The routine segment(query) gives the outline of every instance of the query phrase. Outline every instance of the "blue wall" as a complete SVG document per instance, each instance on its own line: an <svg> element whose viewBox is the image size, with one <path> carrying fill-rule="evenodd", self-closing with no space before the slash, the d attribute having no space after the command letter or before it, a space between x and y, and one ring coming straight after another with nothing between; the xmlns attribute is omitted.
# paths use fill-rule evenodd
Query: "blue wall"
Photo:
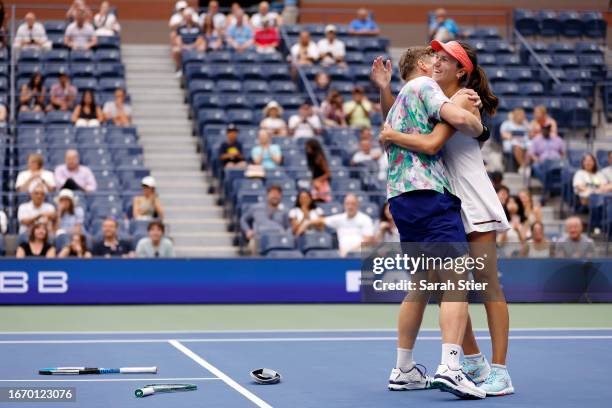
<svg viewBox="0 0 612 408"><path fill-rule="evenodd" d="M86 261L78 260L19 260L7 258L0 260L0 304L131 304L154 303L289 303L312 302L361 302L361 296L354 283L358 281L361 264L360 259L307 259L303 260L263 259L194 259L148 260L95 259ZM526 260L500 260L501 279L508 300L515 302L574 302L583 301L612 302L612 259L587 261L550 259L544 260Z"/></svg>

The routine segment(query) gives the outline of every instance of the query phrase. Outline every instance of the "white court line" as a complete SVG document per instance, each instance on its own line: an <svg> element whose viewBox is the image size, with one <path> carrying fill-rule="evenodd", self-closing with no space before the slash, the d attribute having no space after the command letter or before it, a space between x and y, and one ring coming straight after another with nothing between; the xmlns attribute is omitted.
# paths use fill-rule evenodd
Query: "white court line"
<svg viewBox="0 0 612 408"><path fill-rule="evenodd" d="M220 380L220 378L214 377L188 377L166 378L148 377L146 378L100 378L96 379L92 378L88 379L15 379L11 380L1 379L0 382L124 382L149 381L147 382L156 381L209 381Z"/></svg>
<svg viewBox="0 0 612 408"><path fill-rule="evenodd" d="M176 340L169 340L168 342L174 347L183 353L204 368L219 378L236 391L252 402L260 408L272 408L270 405L240 385L227 375L191 350Z"/></svg>
<svg viewBox="0 0 612 408"><path fill-rule="evenodd" d="M5 344L116 344L165 343L169 341L179 341L185 343L226 343L261 342L329 342L372 341L392 341L398 339L394 336L355 336L353 337L276 337L240 338L211 338L207 339L195 338L189 338L173 340L169 339L90 339L74 340L70 339L44 340L6 340L0 341L0 345ZM612 339L612 335L510 335L509 340L608 340ZM417 340L426 341L437 341L441 340L441 336L419 336ZM490 336L476 336L476 339L486 340L490 339Z"/></svg>
<svg viewBox="0 0 612 408"><path fill-rule="evenodd" d="M57 335L61 334L72 335L101 334L114 334L118 335L125 334L228 334L285 333L335 333L358 332L396 332L396 328L357 328L353 329L264 329L242 330L184 330L136 331L124 331L120 330L116 331L0 331L0 336L5 335ZM510 331L541 331L545 332L550 331L612 331L612 327L560 327L556 328L550 327L545 328L511 328ZM420 332L438 332L439 328L422 328ZM488 331L488 328L475 328L472 330L481 331Z"/></svg>

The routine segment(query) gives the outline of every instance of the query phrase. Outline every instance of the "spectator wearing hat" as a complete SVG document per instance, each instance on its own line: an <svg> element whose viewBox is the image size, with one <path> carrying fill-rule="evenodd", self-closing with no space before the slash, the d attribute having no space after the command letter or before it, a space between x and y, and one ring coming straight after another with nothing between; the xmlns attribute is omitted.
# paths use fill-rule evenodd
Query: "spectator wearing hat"
<svg viewBox="0 0 612 408"><path fill-rule="evenodd" d="M445 42L455 39L459 31L459 30L454 20L448 18L446 10L443 8L438 8L434 13L430 21L429 28L430 39Z"/></svg>
<svg viewBox="0 0 612 408"><path fill-rule="evenodd" d="M207 17L211 18L212 27L217 30L223 30L226 24L227 16L219 11L219 2L216 0L212 0L208 2L207 12L200 14L199 19L200 26L204 27Z"/></svg>
<svg viewBox="0 0 612 408"><path fill-rule="evenodd" d="M77 12L75 21L68 25L65 32L64 41L65 45L72 50L87 50L91 49L97 45L97 39L93 25L87 21L87 14L83 11Z"/></svg>
<svg viewBox="0 0 612 408"><path fill-rule="evenodd" d="M284 232L288 231L291 226L289 220L287 211L282 204L282 188L277 185L272 185L267 190L267 202L257 203L251 206L245 211L241 217L240 222L241 229L244 235L249 242L249 246L254 253L257 253L257 242L254 238L263 230L268 231Z"/></svg>
<svg viewBox="0 0 612 408"><path fill-rule="evenodd" d="M58 255L58 258L66 258L70 257L81 258L91 258L92 256L91 252L88 249L86 236L81 233L74 233L71 237L71 241L63 248L61 250Z"/></svg>
<svg viewBox="0 0 612 408"><path fill-rule="evenodd" d="M13 48L18 55L21 49L33 49L46 51L52 49L52 42L48 39L44 25L36 21L36 15L32 12L28 12L25 16L24 21L18 28L16 32L13 44Z"/></svg>
<svg viewBox="0 0 612 408"><path fill-rule="evenodd" d="M56 213L55 208L52 204L45 202L46 195L48 192L45 185L41 182L34 182L29 186L29 191L31 200L19 206L17 216L19 223L19 233L21 234L27 232L30 227L37 223L41 223L51 227L53 222L56 218Z"/></svg>
<svg viewBox="0 0 612 408"><path fill-rule="evenodd" d="M270 6L267 1L263 1L259 3L258 12L251 16L250 22L253 28L257 29L263 27L264 20L268 21L269 26L274 27L279 27L282 23L282 19L280 15L274 11L270 11Z"/></svg>
<svg viewBox="0 0 612 408"><path fill-rule="evenodd" d="M234 124L230 124L226 130L226 136L227 140L220 145L219 152L219 160L225 168L244 168L247 164L244 157L242 144L237 140L238 134L238 129Z"/></svg>
<svg viewBox="0 0 612 408"><path fill-rule="evenodd" d="M306 100L300 107L297 113L293 115L289 119L288 127L290 135L291 135L297 139L304 138L309 138L317 136L322 132L322 125L318 115L315 114L311 104Z"/></svg>
<svg viewBox="0 0 612 408"><path fill-rule="evenodd" d="M182 63L182 52L193 50L200 52L204 52L207 47L206 41L200 27L197 22L197 18L194 17L195 12L188 8L183 11L184 15L184 21L176 29L176 36L174 36L174 41L172 49L172 53L176 69L176 76L179 77L182 75L181 67Z"/></svg>
<svg viewBox="0 0 612 408"><path fill-rule="evenodd" d="M54 191L56 186L54 175L51 171L44 169L44 159L42 155L36 153L28 155L28 169L20 172L19 173L16 180L15 187L16 191L21 192L29 191L30 185L35 182L40 182L44 184L48 191Z"/></svg>
<svg viewBox="0 0 612 408"><path fill-rule="evenodd" d="M80 157L78 151L70 149L65 152L65 163L56 167L55 172L55 177L56 185L61 188L65 188L73 190L78 190L88 192L94 192L97 188L97 183L94 175L88 167L80 164Z"/></svg>
<svg viewBox="0 0 612 408"><path fill-rule="evenodd" d="M35 257L55 258L56 253L54 246L49 243L48 236L48 228L46 223L35 223L32 227L29 233L28 242L22 242L18 247L16 251L16 258Z"/></svg>
<svg viewBox="0 0 612 408"><path fill-rule="evenodd" d="M287 136L287 124L282 117L283 109L276 101L270 101L263 109L264 118L260 123L260 128L265 130L272 136Z"/></svg>
<svg viewBox="0 0 612 408"><path fill-rule="evenodd" d="M151 176L147 176L142 179L141 185L143 194L133 198L132 205L132 215L135 220L147 220L156 219L163 220L164 214L163 208L155 190L156 186L156 180Z"/></svg>
<svg viewBox="0 0 612 408"><path fill-rule="evenodd" d="M246 22L245 24L244 13L241 8L234 13L235 19L235 24L229 26L226 32L226 40L229 46L237 52L244 52L253 48L254 40L253 32Z"/></svg>
<svg viewBox="0 0 612 408"><path fill-rule="evenodd" d="M68 76L64 71L59 74L59 81L51 86L50 93L50 103L47 107L47 111L55 110L66 111L73 110L77 96L77 88L73 85L72 85Z"/></svg>
<svg viewBox="0 0 612 408"><path fill-rule="evenodd" d="M377 35L381 33L377 25L371 17L369 11L364 8L359 8L357 11L357 18L351 21L349 28L349 34L354 35Z"/></svg>
<svg viewBox="0 0 612 408"><path fill-rule="evenodd" d="M78 205L78 198L75 196L73 191L68 189L62 189L55 199L57 207L57 214L56 235L80 233L83 225L85 216L83 208Z"/></svg>
<svg viewBox="0 0 612 408"><path fill-rule="evenodd" d="M139 240L136 247L136 256L140 258L170 258L175 257L175 252L172 241L168 238L164 236L165 232L165 227L163 223L159 221L151 221L147 228L148 236Z"/></svg>
<svg viewBox="0 0 612 408"><path fill-rule="evenodd" d="M352 127L371 127L371 123L369 115L373 107L371 103L365 95L364 90L361 86L355 86L352 92L352 100L344 103L343 108L347 124Z"/></svg>
<svg viewBox="0 0 612 408"><path fill-rule="evenodd" d="M175 4L174 12L171 17L169 21L169 26L171 33L171 42L174 43L174 38L176 35L176 29L181 25L185 23L185 10L193 10L189 7L187 2L183 0L178 0ZM193 18L192 13L188 17Z"/></svg>
<svg viewBox="0 0 612 408"><path fill-rule="evenodd" d="M273 169L282 163L282 154L280 146L271 143L271 139L269 133L264 129L260 129L258 132L258 144L253 147L251 153L251 159L254 164L263 166L266 169Z"/></svg>
<svg viewBox="0 0 612 408"><path fill-rule="evenodd" d="M290 51L292 62L297 65L312 64L319 60L319 51L315 43L311 39L309 31L301 31L300 33L298 42L292 46Z"/></svg>
<svg viewBox="0 0 612 408"><path fill-rule="evenodd" d="M131 241L124 239L120 239L118 235L118 222L112 218L106 218L102 224L102 239L95 243L92 250L92 254L95 256L99 256L108 258L113 257L118 257L129 258L134 257L134 253Z"/></svg>
<svg viewBox="0 0 612 408"><path fill-rule="evenodd" d="M321 65L326 66L330 66L335 64L342 65L347 65L344 63L345 53L345 44L336 37L336 25L327 25L325 28L325 38L321 39L317 44Z"/></svg>
<svg viewBox="0 0 612 408"><path fill-rule="evenodd" d="M262 17L261 27L255 29L254 41L257 53L274 53L277 49L280 42L279 34L277 28L270 24L270 20L269 17Z"/></svg>
<svg viewBox="0 0 612 408"><path fill-rule="evenodd" d="M117 19L115 14L112 10L108 1L103 1L100 6L98 13L94 16L93 21L96 36L111 36L118 35L120 31L120 26Z"/></svg>
<svg viewBox="0 0 612 408"><path fill-rule="evenodd" d="M132 110L130 104L126 103L126 99L125 90L121 88L117 88L114 93L114 100L108 101L103 105L103 113L106 120L110 120L114 126L125 127L129 127L131 123Z"/></svg>

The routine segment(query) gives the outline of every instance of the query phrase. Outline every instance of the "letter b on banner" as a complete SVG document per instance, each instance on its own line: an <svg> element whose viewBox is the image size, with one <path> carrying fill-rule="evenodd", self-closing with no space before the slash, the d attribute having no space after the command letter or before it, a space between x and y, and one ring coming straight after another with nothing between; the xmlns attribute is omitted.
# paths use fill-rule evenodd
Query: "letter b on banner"
<svg viewBox="0 0 612 408"><path fill-rule="evenodd" d="M66 293L68 290L68 273L61 271L40 271L38 275L38 293Z"/></svg>
<svg viewBox="0 0 612 408"><path fill-rule="evenodd" d="M5 271L0 273L0 293L27 293L29 287L28 284L28 275L26 272L18 271Z"/></svg>

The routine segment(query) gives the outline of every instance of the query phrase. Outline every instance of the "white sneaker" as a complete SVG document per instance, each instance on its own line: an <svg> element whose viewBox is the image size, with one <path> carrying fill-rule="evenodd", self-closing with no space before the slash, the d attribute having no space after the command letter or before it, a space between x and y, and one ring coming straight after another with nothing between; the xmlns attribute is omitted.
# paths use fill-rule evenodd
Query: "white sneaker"
<svg viewBox="0 0 612 408"><path fill-rule="evenodd" d="M181 69L177 70L175 73L175 77L179 79L181 78L183 74Z"/></svg>
<svg viewBox="0 0 612 408"><path fill-rule="evenodd" d="M471 359L464 359L462 363L462 371L465 373L471 378L473 382L479 385L485 381L489 375L491 371L491 366L483 355L477 362Z"/></svg>
<svg viewBox="0 0 612 408"><path fill-rule="evenodd" d="M461 370L452 370L446 365L440 365L437 370L432 383L432 388L437 388L443 391L452 393L462 399L480 399L486 397L486 392L476 386L476 384Z"/></svg>
<svg viewBox="0 0 612 408"><path fill-rule="evenodd" d="M389 379L388 389L394 391L418 390L431 388L432 377L426 375L426 370L424 366L420 365L415 365L414 367L406 372L403 371L398 368L394 368L391 372Z"/></svg>

